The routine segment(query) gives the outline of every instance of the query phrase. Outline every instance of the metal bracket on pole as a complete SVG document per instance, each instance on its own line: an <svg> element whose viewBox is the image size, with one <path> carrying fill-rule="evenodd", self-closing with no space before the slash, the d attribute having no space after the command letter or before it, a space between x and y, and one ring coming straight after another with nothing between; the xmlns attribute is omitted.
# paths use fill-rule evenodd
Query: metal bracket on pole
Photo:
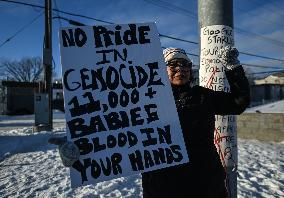
<svg viewBox="0 0 284 198"><path fill-rule="evenodd" d="M44 48L43 51L43 64L45 65L52 66L52 50L50 49Z"/></svg>

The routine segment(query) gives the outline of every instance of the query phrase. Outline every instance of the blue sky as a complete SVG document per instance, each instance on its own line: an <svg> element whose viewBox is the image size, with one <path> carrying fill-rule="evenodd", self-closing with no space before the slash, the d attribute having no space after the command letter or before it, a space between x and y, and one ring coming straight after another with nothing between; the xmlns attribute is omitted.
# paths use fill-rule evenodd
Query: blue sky
<svg viewBox="0 0 284 198"><path fill-rule="evenodd" d="M164 0L105 0L101 1L97 0L57 0L53 0L53 7L63 11L79 14L115 23L156 22L159 33L192 41L198 42L199 38L198 32L197 5L198 0L178 0L174 1ZM284 60L284 12L284 0L234 0L234 7L235 43L239 51L280 59ZM44 29L44 15L41 15L37 20L18 34L12 39L0 47L0 58L5 59L18 60L24 57L37 56L42 56L43 39ZM9 3L0 1L0 45L6 40L43 12L43 9ZM70 26L66 21L55 19L53 21L53 55L56 66L56 73L59 78L61 74L59 56L59 52L58 31L61 24L63 27ZM244 63L255 64L283 68L284 70L284 62L269 60L240 54L240 61ZM184 48L188 53L199 54L199 50L198 45L192 44L164 38L161 38L162 46L168 47L171 46ZM88 25L92 25L105 24L92 20L59 13L60 16L82 22ZM44 0L14 0L16 1L39 5L44 5ZM246 67L252 72L263 72L276 69L272 68L268 68ZM191 57L195 64L199 64L199 60L195 57ZM58 12L54 12L52 16L57 16Z"/></svg>

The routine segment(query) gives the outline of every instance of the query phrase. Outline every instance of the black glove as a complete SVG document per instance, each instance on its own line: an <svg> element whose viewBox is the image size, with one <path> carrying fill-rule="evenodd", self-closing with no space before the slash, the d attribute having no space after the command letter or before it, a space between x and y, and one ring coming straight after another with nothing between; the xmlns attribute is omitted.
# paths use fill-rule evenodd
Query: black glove
<svg viewBox="0 0 284 198"><path fill-rule="evenodd" d="M60 157L64 166L69 167L71 167L75 161L76 161L79 159L80 153L79 148L72 142L67 141L67 137L66 136L64 137L54 137L49 139L48 142L51 144L57 145L59 150Z"/></svg>
<svg viewBox="0 0 284 198"><path fill-rule="evenodd" d="M227 46L225 47L220 49L220 50L218 54L219 59L225 68L225 70L231 70L239 66L240 66L240 61L238 59L239 52L238 51L235 47Z"/></svg>

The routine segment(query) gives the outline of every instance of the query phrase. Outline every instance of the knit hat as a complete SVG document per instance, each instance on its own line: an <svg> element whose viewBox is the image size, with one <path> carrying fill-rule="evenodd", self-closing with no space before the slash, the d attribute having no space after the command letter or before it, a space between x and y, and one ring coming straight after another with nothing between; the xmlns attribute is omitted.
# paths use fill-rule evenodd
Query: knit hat
<svg viewBox="0 0 284 198"><path fill-rule="evenodd" d="M184 50L180 48L176 48L170 47L163 50L163 52L164 58L167 65L171 60L176 59L184 59L188 61L189 63L193 63L192 62L188 57L186 54L185 50Z"/></svg>

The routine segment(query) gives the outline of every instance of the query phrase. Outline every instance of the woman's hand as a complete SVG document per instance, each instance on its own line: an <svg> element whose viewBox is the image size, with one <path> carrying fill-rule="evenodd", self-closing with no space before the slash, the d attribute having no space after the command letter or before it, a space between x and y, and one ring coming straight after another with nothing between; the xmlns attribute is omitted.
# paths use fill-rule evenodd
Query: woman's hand
<svg viewBox="0 0 284 198"><path fill-rule="evenodd" d="M220 50L218 54L219 59L225 68L225 70L231 70L239 66L240 66L240 61L238 59L239 52L238 51L235 47L227 46L225 47L220 49Z"/></svg>
<svg viewBox="0 0 284 198"><path fill-rule="evenodd" d="M80 153L79 149L73 142L69 142L68 143L67 138L66 136L64 137L54 137L49 139L48 142L51 144L57 145L59 150L60 157L64 166L69 167L71 167L75 161L76 161L79 159Z"/></svg>

